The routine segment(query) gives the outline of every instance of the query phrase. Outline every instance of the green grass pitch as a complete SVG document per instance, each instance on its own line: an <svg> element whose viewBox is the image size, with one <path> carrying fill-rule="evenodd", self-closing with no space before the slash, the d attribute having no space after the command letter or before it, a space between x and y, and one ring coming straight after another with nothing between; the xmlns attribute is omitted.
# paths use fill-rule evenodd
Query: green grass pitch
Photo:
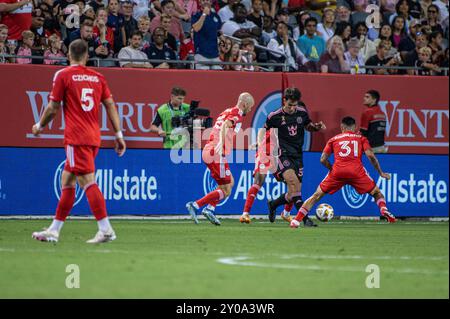
<svg viewBox="0 0 450 319"><path fill-rule="evenodd" d="M222 226L217 227L204 220L197 226L187 220L135 221L112 220L118 240L101 245L89 245L84 242L95 234L97 227L93 220L69 220L64 227L58 244L41 243L31 239L31 233L49 225L49 220L0 220L0 298L297 298L449 298L449 222L399 222L393 225L376 221L344 221L334 220L314 228L291 230L287 223L277 219L275 224L256 219L251 225L243 225L233 220L223 220ZM68 264L76 264L80 271L80 288L70 289L66 287L66 277L72 274L65 271ZM380 272L380 288L366 288L366 277L374 273L366 272L366 266L376 264Z"/></svg>

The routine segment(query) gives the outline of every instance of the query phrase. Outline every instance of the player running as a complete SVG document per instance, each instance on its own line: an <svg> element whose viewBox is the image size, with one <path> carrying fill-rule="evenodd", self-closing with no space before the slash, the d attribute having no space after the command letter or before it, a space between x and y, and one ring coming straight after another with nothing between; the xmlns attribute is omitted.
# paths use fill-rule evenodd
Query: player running
<svg viewBox="0 0 450 319"><path fill-rule="evenodd" d="M307 199L299 210L297 215L290 223L290 228L298 228L301 221L305 218L312 207L326 194L333 194L339 190L343 185L350 185L354 187L359 194L369 193L375 200L380 210L381 215L388 219L388 223L394 223L396 220L394 215L388 211L384 196L364 167L361 160L363 151L382 178L390 179L390 174L383 172L377 159L369 145L367 138L356 132L356 121L351 117L346 117L342 119L341 128L342 133L337 135L329 140L326 145L321 156L320 162L330 171L318 187L316 191L311 197ZM328 159L333 152L335 159L334 165L331 165Z"/></svg>
<svg viewBox="0 0 450 319"><path fill-rule="evenodd" d="M248 191L243 211L243 213L240 218L240 222L249 224L251 221L250 216L250 212L256 197L260 189L264 183L268 173L270 172L275 173L276 169L276 160L274 155L276 154L278 150L275 142L275 138L273 130L266 130L263 128L259 130L257 138L257 148L255 160L255 168L253 174L253 183ZM294 203L289 203L285 205L284 210L281 214L282 219L289 222L293 219L289 215Z"/></svg>
<svg viewBox="0 0 450 319"><path fill-rule="evenodd" d="M93 238L86 243L101 243L115 240L116 236L107 216L105 200L95 180L95 166L94 161L101 143L99 120L100 103L104 103L109 118L116 135L115 150L119 156L123 155L126 149L126 145L120 127L118 114L108 86L104 76L90 69L85 66L88 59L88 46L84 40L74 40L69 47L69 55L70 66L55 73L50 101L39 121L32 127L32 131L35 136L39 136L43 129L55 116L63 103L65 127L64 136L64 143L67 158L61 178L62 192L56 211L56 215L49 228L32 234L33 239L48 242L58 242L61 229L74 204L76 182L85 192L90 208L98 223L99 230Z"/></svg>
<svg viewBox="0 0 450 319"><path fill-rule="evenodd" d="M277 159L277 169L274 175L279 181L284 181L287 185L289 191L276 199L268 202L269 210L269 221L273 223L276 217L276 210L279 206L292 203L299 209L303 203L301 192L303 172L303 154L302 149L304 141L304 129L313 132L326 129L325 124L321 121L317 123L312 122L304 105L301 105L301 92L296 88L288 88L284 91L283 106L279 109L269 114L265 126L265 130L276 129L278 141L279 155ZM305 226L317 226L307 216L304 220Z"/></svg>
<svg viewBox="0 0 450 319"><path fill-rule="evenodd" d="M213 128L209 141L205 146L202 152L202 158L218 185L217 189L209 193L202 198L194 202L187 202L186 207L195 223L198 224L197 214L201 207L207 205L202 211L202 214L212 223L220 226L220 222L214 214L216 205L222 200L230 195L234 182L226 157L231 152L234 135L239 132L242 124L243 117L250 112L254 104L254 97L249 93L245 92L240 95L236 106L228 109L221 113L217 119Z"/></svg>

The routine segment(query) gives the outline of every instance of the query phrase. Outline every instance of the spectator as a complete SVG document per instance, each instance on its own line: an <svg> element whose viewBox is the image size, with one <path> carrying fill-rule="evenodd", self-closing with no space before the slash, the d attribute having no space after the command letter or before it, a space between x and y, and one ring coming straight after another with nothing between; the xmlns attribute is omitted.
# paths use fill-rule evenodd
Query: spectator
<svg viewBox="0 0 450 319"><path fill-rule="evenodd" d="M252 12L247 16L247 20L251 21L252 22L261 29L263 28L263 17L262 4L262 0L252 0Z"/></svg>
<svg viewBox="0 0 450 319"><path fill-rule="evenodd" d="M61 38L56 34L52 34L48 39L49 45L49 49L47 49L44 53L44 57L46 58L43 63L47 65L66 65L66 61L64 60L59 60L47 59L50 58L61 58L65 57L65 56L62 50L62 43Z"/></svg>
<svg viewBox="0 0 450 319"><path fill-rule="evenodd" d="M419 50L423 47L427 47L428 43L427 35L421 32L417 32L415 42L416 46L415 49L409 52L405 55L404 64L406 66L412 67L416 66L417 63L419 59ZM408 75L413 75L415 74L414 70L407 70Z"/></svg>
<svg viewBox="0 0 450 319"><path fill-rule="evenodd" d="M350 40L352 32L351 24L347 22L341 22L337 23L335 32L334 36L338 36L341 38L345 48L346 46L348 41Z"/></svg>
<svg viewBox="0 0 450 319"><path fill-rule="evenodd" d="M346 51L344 55L345 61L347 65L346 69L350 70L350 73L355 74L362 74L367 73L365 69L359 67L365 65L365 60L362 53L360 51L360 42L357 38L352 38L348 43L348 50Z"/></svg>
<svg viewBox="0 0 450 319"><path fill-rule="evenodd" d="M143 38L142 43L142 48L140 49L144 49L149 46L152 40L152 36L150 32L149 33L150 25L150 18L147 16L141 16L138 21L138 31L141 32Z"/></svg>
<svg viewBox="0 0 450 319"><path fill-rule="evenodd" d="M93 35L94 37L98 37L103 45L108 48L112 56L114 52L115 45L114 44L114 32L112 28L107 25L108 17L108 13L106 9L102 6L100 6L97 11L96 17L94 22Z"/></svg>
<svg viewBox="0 0 450 319"><path fill-rule="evenodd" d="M404 57L406 53L414 49L415 47L415 37L417 32L418 32L421 25L419 21L420 20L412 20L410 24L409 25L409 29L408 36L407 36L400 41L398 48L398 50L402 55Z"/></svg>
<svg viewBox="0 0 450 319"><path fill-rule="evenodd" d="M195 14L197 13L198 9L198 1L196 0L177 0L176 3L178 6L179 7L183 8L187 17L189 17L189 19Z"/></svg>
<svg viewBox="0 0 450 319"><path fill-rule="evenodd" d="M231 56L231 49L233 44L231 38L221 37L219 43L219 57L221 61L228 61L230 56Z"/></svg>
<svg viewBox="0 0 450 319"><path fill-rule="evenodd" d="M221 19L215 12L211 11L211 0L200 0L201 11L200 11L192 17L192 27L194 31L194 36L195 54L194 58L197 63L196 68L204 70L207 69L213 69L217 70L221 69L220 65L209 65L199 64L198 62L210 61L211 62L219 62L219 52L217 44L218 42L218 32L221 26Z"/></svg>
<svg viewBox="0 0 450 319"><path fill-rule="evenodd" d="M409 8L409 13L412 18L411 20L416 19L421 19L422 11L421 6L419 0L409 0L410 10Z"/></svg>
<svg viewBox="0 0 450 319"><path fill-rule="evenodd" d="M276 31L274 29L273 18L270 16L263 16L263 28L261 37L262 39L261 41L262 45L268 46L267 45L271 39L274 39L277 35Z"/></svg>
<svg viewBox="0 0 450 319"><path fill-rule="evenodd" d="M380 0L381 6L380 4L381 10L381 12L383 12L389 16L396 13L396 3L399 1L397 0ZM390 22L389 23L390 25Z"/></svg>
<svg viewBox="0 0 450 319"><path fill-rule="evenodd" d="M168 15L172 17L171 24L169 32L174 36L176 40L182 42L184 34L183 33L183 29L181 24L180 19L175 16L175 5L174 1L170 0L165 0L161 2L162 13ZM150 27L150 32L153 33L156 28L161 26L161 15L157 15L151 22Z"/></svg>
<svg viewBox="0 0 450 319"><path fill-rule="evenodd" d="M22 38L22 43L18 50L17 55L20 56L31 56L32 54L32 48L34 44L34 41L35 37L34 33L28 30L24 31L23 31L21 36ZM29 58L17 58L15 63L22 64L31 64L32 60Z"/></svg>
<svg viewBox="0 0 450 319"><path fill-rule="evenodd" d="M119 11L119 4L118 0L109 0L108 7L108 13L109 11L107 26L112 28L114 35L114 52L119 52L122 47L126 46L127 43L125 30L124 25L124 17Z"/></svg>
<svg viewBox="0 0 450 319"><path fill-rule="evenodd" d="M172 19L177 19L174 17L169 16L171 15L166 14L162 14L160 18L161 23L160 27L165 30L165 42L173 51L178 52L178 48L177 39L170 33L171 23Z"/></svg>
<svg viewBox="0 0 450 319"><path fill-rule="evenodd" d="M264 0L262 4L264 15L272 17L272 19L275 19L276 11L277 13L278 3L280 1L276 0Z"/></svg>
<svg viewBox="0 0 450 319"><path fill-rule="evenodd" d="M361 114L360 129L361 134L367 138L372 149L373 153L385 153L388 151L388 147L385 144L385 135L387 120L386 116L379 106L380 94L377 90L370 90L365 93L363 100L363 103L366 108L366 110Z"/></svg>
<svg viewBox="0 0 450 319"><path fill-rule="evenodd" d="M261 29L257 27L254 23L246 19L247 13L245 6L239 3L234 6L234 18L224 23L221 30L223 34L232 36L243 39L244 38L251 38L258 39L261 34Z"/></svg>
<svg viewBox="0 0 450 319"><path fill-rule="evenodd" d="M336 10L336 23L343 22L349 23L350 25L352 24L351 17L351 13L350 9L347 4L342 4L338 6Z"/></svg>
<svg viewBox="0 0 450 319"><path fill-rule="evenodd" d="M355 36L360 42L360 52L365 62L369 58L375 54L376 54L376 46L368 37L368 28L365 23L366 22L360 22L355 25Z"/></svg>
<svg viewBox="0 0 450 319"><path fill-rule="evenodd" d="M302 11L304 12L300 12L297 16L297 27L294 28L292 33L292 37L293 39L297 39L301 36L305 34L305 21L311 17L311 16L308 11Z"/></svg>
<svg viewBox="0 0 450 319"><path fill-rule="evenodd" d="M180 52L179 54L180 60L186 60L193 61L194 59L195 52L195 48L193 40L193 30L190 31L192 32L185 34L184 40L181 42L180 47ZM189 68L188 64L184 67Z"/></svg>
<svg viewBox="0 0 450 319"><path fill-rule="evenodd" d="M89 0L87 3L88 5L92 7L96 15L98 11L98 9L103 8L105 8L105 3L104 5L103 0Z"/></svg>
<svg viewBox="0 0 450 319"><path fill-rule="evenodd" d="M290 22L289 10L286 8L280 8L277 12L275 18L275 23L277 24L280 22L284 22L288 27L289 37L294 38L294 28L289 24Z"/></svg>
<svg viewBox="0 0 450 319"><path fill-rule="evenodd" d="M33 10L32 0L24 0L20 1L12 0L0 0L0 22L8 27L9 33L8 39L13 40L20 40L23 32L30 29L32 20L32 8Z"/></svg>
<svg viewBox="0 0 450 319"><path fill-rule="evenodd" d="M243 53L238 42L234 42L232 46L231 52L231 56L229 62L242 63L243 63L242 54ZM242 65L238 64L234 65L229 65L224 67L225 70L230 70L241 71L242 69Z"/></svg>
<svg viewBox="0 0 450 319"><path fill-rule="evenodd" d="M166 37L166 32L163 28L159 27L154 30L153 35L153 41L148 48L144 50L149 60L177 60L176 55L174 51L165 43ZM164 62L151 62L154 68L162 68L167 69L171 68L171 64Z"/></svg>
<svg viewBox="0 0 450 319"><path fill-rule="evenodd" d="M392 23L393 37L393 43L394 47L399 48L399 45L402 40L407 37L406 27L405 23L405 19L401 16L397 16L393 19Z"/></svg>
<svg viewBox="0 0 450 319"><path fill-rule="evenodd" d="M12 40L8 39L8 28L5 24L0 24L0 42L4 43L3 44L2 48L3 46L2 52L5 54L15 55L16 54L17 44L17 40ZM6 58L2 57L2 63L15 63L15 58Z"/></svg>
<svg viewBox="0 0 450 319"><path fill-rule="evenodd" d="M273 51L279 52L279 54L270 53L273 58L274 58L275 62L283 63L286 61L289 66L290 71L298 71L302 65L303 65L308 61L304 55L296 45L293 39L289 38L287 25L283 22L279 22L277 26L277 37L271 40L270 41L267 47ZM280 71L280 68L275 70Z"/></svg>
<svg viewBox="0 0 450 319"><path fill-rule="evenodd" d="M317 27L317 22L316 18L312 17L305 21L306 34L300 37L297 42L298 47L305 57L309 60L315 62L319 62L320 58L325 51L326 47L325 41L320 36L316 35Z"/></svg>
<svg viewBox="0 0 450 319"><path fill-rule="evenodd" d="M345 61L344 55L345 49L344 44L340 36L333 36L327 44L327 52L323 54L319 62L320 69L321 73L344 73L350 71L347 67L347 63Z"/></svg>
<svg viewBox="0 0 450 319"><path fill-rule="evenodd" d="M432 2L435 5L439 8L439 15L440 23L443 27L444 29L448 29L449 25L449 1L447 0L436 0Z"/></svg>
<svg viewBox="0 0 450 319"><path fill-rule="evenodd" d="M432 59L432 50L428 47L423 47L419 49L418 56L418 60L415 61L415 67L419 69L414 69L414 74L423 76L438 75L441 71L438 65L432 62L431 57Z"/></svg>
<svg viewBox="0 0 450 319"><path fill-rule="evenodd" d="M443 62L445 57L445 53L442 47L443 38L443 34L439 31L434 31L429 37L429 45L428 45L431 50L432 54L432 63L436 64L437 65L441 65Z"/></svg>
<svg viewBox="0 0 450 319"><path fill-rule="evenodd" d="M119 59L129 59L144 60L148 59L147 55L139 49L141 47L142 37L141 33L139 31L135 31L132 35L129 42L129 46L122 48L119 53L118 56ZM153 68L152 64L146 61L120 61L119 63L121 67L132 68Z"/></svg>
<svg viewBox="0 0 450 319"><path fill-rule="evenodd" d="M242 57L242 62L245 63L257 63L257 59L255 51L255 45L252 39L248 38L249 39L243 39L241 43ZM259 67L258 66L248 65L244 65L242 70L245 71L259 71Z"/></svg>
<svg viewBox="0 0 450 319"><path fill-rule="evenodd" d="M323 11L326 9L331 9L335 10L336 8L337 2L334 0L306 0L305 3L308 8L314 11L317 15L321 16Z"/></svg>
<svg viewBox="0 0 450 319"><path fill-rule="evenodd" d="M399 64L399 56L388 59L386 57L388 50L388 48L385 43L381 42L380 43L377 48L377 54L369 58L366 62L366 66L394 66ZM367 69L366 73L371 74L386 75L391 74L397 72L391 69L389 70L381 68L375 68L373 69Z"/></svg>
<svg viewBox="0 0 450 319"><path fill-rule="evenodd" d="M444 34L444 30L440 24L440 18L439 16L440 14L438 6L431 4L428 8L427 14L427 18L426 19L422 21L422 25L426 25L430 27L430 33L433 32L438 31Z"/></svg>
<svg viewBox="0 0 450 319"><path fill-rule="evenodd" d="M399 51L394 47L393 46L392 41L389 39L385 39L381 41L385 46L386 50L385 59L389 59L388 60L394 57L396 57L398 61L397 60L398 64L402 64L403 62L401 55L398 55Z"/></svg>
<svg viewBox="0 0 450 319"><path fill-rule="evenodd" d="M138 30L138 27L137 22L133 17L133 9L135 5L135 3L131 0L122 0L121 3L122 12L123 16L123 26L125 31L126 41L128 42L131 36L134 32Z"/></svg>
<svg viewBox="0 0 450 319"><path fill-rule="evenodd" d="M223 24L224 23L228 21L234 17L234 10L233 8L234 4L238 3L240 1L238 0L228 0L228 3L218 11L218 14Z"/></svg>
<svg viewBox="0 0 450 319"><path fill-rule="evenodd" d="M82 16L80 18L80 22L81 24L87 19L91 20L92 24L94 22L96 14L94 8L88 4L86 4L82 12Z"/></svg>
<svg viewBox="0 0 450 319"><path fill-rule="evenodd" d="M355 7L353 13L352 11L351 18L352 26L355 27L359 24L362 23L366 24L365 23L366 20L369 15L370 14L366 12L366 9L369 3L369 0L354 0L353 2Z"/></svg>
<svg viewBox="0 0 450 319"><path fill-rule="evenodd" d="M32 50L33 55L39 56L43 55L46 48L47 42L45 32L43 26L45 20L43 16L42 10L39 9L32 12L32 21L30 29L34 34L34 44ZM44 62L40 59L33 59L32 64L41 64Z"/></svg>
<svg viewBox="0 0 450 319"><path fill-rule="evenodd" d="M335 10L327 8L328 9L324 9L323 13L322 22L317 25L317 35L319 35L323 39L325 43L334 35L336 27L335 22Z"/></svg>
<svg viewBox="0 0 450 319"><path fill-rule="evenodd" d="M403 17L404 21L404 28L406 31L409 27L409 22L414 19L413 18L410 14L410 10L411 8L410 4L410 0L399 0L396 4L396 13L392 14L389 18L389 22L394 25L394 19L397 17ZM394 43L395 45L395 40Z"/></svg>
<svg viewBox="0 0 450 319"><path fill-rule="evenodd" d="M420 0L420 5L422 10L423 16L426 20L428 17L428 7L432 4L433 0Z"/></svg>
<svg viewBox="0 0 450 319"><path fill-rule="evenodd" d="M382 24L380 29L379 36L375 41L374 39L374 43L376 47L378 46L382 39L389 39L393 41L393 30L391 25L385 22L385 23Z"/></svg>

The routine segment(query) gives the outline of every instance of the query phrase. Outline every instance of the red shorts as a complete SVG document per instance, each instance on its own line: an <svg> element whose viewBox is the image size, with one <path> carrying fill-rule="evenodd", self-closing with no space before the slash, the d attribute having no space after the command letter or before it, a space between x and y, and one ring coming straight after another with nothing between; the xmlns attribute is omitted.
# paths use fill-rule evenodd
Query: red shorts
<svg viewBox="0 0 450 319"><path fill-rule="evenodd" d="M257 154L255 158L255 168L253 174L254 177L257 173L266 175L270 172L275 172L276 168L273 162L273 157L272 159L268 156L262 156L258 154Z"/></svg>
<svg viewBox="0 0 450 319"><path fill-rule="evenodd" d="M232 176L230 168L228 163L225 157L219 156L214 153L214 149L212 146L206 145L203 150L202 155L203 160L207 166L211 173L211 175L217 183L219 185L223 185L230 184Z"/></svg>
<svg viewBox="0 0 450 319"><path fill-rule="evenodd" d="M98 152L99 148L95 146L79 145L71 146L73 145L65 145L66 153L66 162L64 168L65 171L72 173L77 176L80 176L95 172L95 158Z"/></svg>
<svg viewBox="0 0 450 319"><path fill-rule="evenodd" d="M369 193L377 186L364 168L364 172L353 177L349 178L344 178L335 175L340 175L342 174L337 174L333 171L330 172L319 185L322 191L329 194L333 194L345 185L350 185L355 188L358 193L361 194Z"/></svg>

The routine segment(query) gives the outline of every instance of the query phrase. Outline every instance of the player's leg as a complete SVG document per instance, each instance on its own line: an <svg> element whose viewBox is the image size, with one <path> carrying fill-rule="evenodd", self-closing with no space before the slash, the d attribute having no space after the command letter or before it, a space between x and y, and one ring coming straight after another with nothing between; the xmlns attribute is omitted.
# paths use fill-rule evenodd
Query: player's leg
<svg viewBox="0 0 450 319"><path fill-rule="evenodd" d="M224 195L224 199L231 195L231 192L234 185L234 179L232 175L230 173L229 178L230 176L230 182L227 184L219 184L217 189L221 191ZM215 225L220 226L221 224L220 220L214 215L214 210L210 210L210 205L209 205L203 209L202 213L211 223ZM217 204L218 202L219 201L214 202Z"/></svg>
<svg viewBox="0 0 450 319"><path fill-rule="evenodd" d="M396 219L394 215L387 210L385 198L383 194L380 189L376 186L375 187L370 193L370 194L374 199L376 203L380 210L380 214L385 217L388 221L390 223L395 223Z"/></svg>
<svg viewBox="0 0 450 319"><path fill-rule="evenodd" d="M253 184L250 188L247 194L246 202L245 203L242 216L240 218L240 222L243 223L250 223L250 218L249 214L252 206L257 195L262 185L263 185L267 175L259 172L258 170L254 175L254 179Z"/></svg>
<svg viewBox="0 0 450 319"><path fill-rule="evenodd" d="M298 179L294 169L290 168L286 170L282 173L283 180L286 184L288 189L287 193L283 194L275 200L268 202L269 210L269 221L274 223L276 215L276 210L279 206L287 204L291 202L295 204L295 200L297 200L300 195L300 183Z"/></svg>
<svg viewBox="0 0 450 319"><path fill-rule="evenodd" d="M76 176L72 173L65 170L63 170L61 178L62 191L61 194L56 211L55 217L51 224L49 228L43 231L39 232L34 232L31 237L41 241L53 242L57 242L59 238L59 234L63 225L73 206L75 199Z"/></svg>
<svg viewBox="0 0 450 319"><path fill-rule="evenodd" d="M78 184L83 188L85 193L92 213L97 221L98 225L99 231L93 239L86 241L89 243L98 243L111 241L117 238L110 223L107 213L106 207L106 203L104 197L95 181L95 174L93 173L77 176Z"/></svg>
<svg viewBox="0 0 450 319"><path fill-rule="evenodd" d="M292 221L292 216L291 218L290 213L294 205L294 203L292 202L287 204L286 205L285 203L284 208L281 214L281 218L286 221L288 222Z"/></svg>
<svg viewBox="0 0 450 319"><path fill-rule="evenodd" d="M298 228L298 227L300 223L308 214L311 209L326 193L322 191L322 190L319 185L316 190L314 194L306 200L300 208L297 214L297 215L292 221L290 226L293 228Z"/></svg>

